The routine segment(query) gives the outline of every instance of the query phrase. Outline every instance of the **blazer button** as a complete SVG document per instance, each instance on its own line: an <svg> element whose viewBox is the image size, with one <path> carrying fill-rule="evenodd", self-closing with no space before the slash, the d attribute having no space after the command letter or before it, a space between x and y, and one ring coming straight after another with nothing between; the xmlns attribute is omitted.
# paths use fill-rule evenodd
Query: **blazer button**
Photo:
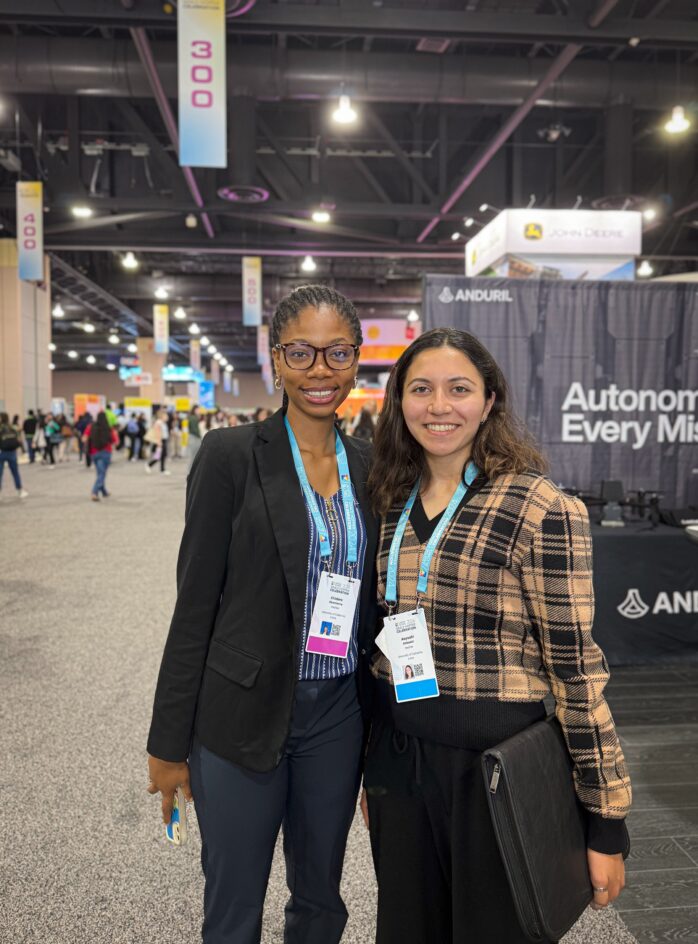
<svg viewBox="0 0 698 944"><path fill-rule="evenodd" d="M365 649L361 649L361 655L364 656L366 655L366 651Z"/></svg>

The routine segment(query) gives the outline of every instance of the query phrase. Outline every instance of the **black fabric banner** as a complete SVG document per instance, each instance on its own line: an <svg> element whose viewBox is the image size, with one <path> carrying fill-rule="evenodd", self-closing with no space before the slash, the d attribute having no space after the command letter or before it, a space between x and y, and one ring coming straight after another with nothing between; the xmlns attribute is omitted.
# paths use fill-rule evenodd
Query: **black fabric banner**
<svg viewBox="0 0 698 944"><path fill-rule="evenodd" d="M698 505L698 289L691 283L572 282L553 280L520 280L428 275L424 279L423 327L452 326L472 332L488 347L508 378L514 406L548 456L553 480L564 486L598 494L601 480L620 479L626 492L638 489L663 492L662 507Z"/></svg>

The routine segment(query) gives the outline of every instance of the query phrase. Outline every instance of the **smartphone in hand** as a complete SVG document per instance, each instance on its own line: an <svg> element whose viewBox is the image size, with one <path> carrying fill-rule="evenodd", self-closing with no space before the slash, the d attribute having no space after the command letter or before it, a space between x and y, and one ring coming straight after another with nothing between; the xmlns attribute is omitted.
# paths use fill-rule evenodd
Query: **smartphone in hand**
<svg viewBox="0 0 698 944"><path fill-rule="evenodd" d="M174 795L173 808L171 817L169 823L165 826L166 838L174 845L180 846L187 842L187 820L186 801L182 789L178 787Z"/></svg>

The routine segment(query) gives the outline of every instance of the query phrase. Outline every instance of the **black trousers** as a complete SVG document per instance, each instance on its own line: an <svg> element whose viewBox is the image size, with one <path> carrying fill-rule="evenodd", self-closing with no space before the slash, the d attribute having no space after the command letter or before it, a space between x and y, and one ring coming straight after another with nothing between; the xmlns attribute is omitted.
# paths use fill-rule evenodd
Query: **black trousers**
<svg viewBox="0 0 698 944"><path fill-rule="evenodd" d="M491 823L480 765L480 752L452 748L396 732L391 723L377 723L373 728L367 754L364 778L368 800L371 845L378 884L377 944L524 944L527 940L520 928Z"/></svg>
<svg viewBox="0 0 698 944"><path fill-rule="evenodd" d="M264 900L277 836L283 824L286 877L290 895L285 911L284 944L339 944L348 916L339 890L347 836L356 809L363 728L354 675L338 679L297 683L291 725L285 753L278 767L267 773L252 772L223 759L195 741L190 760L191 783L202 837L202 864L205 876L203 944L259 944Z"/></svg>

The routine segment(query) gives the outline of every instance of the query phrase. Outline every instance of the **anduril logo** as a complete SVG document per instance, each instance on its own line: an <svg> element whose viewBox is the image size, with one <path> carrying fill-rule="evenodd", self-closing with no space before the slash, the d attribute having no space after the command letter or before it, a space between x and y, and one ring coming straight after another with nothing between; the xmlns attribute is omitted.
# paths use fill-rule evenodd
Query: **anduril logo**
<svg viewBox="0 0 698 944"><path fill-rule="evenodd" d="M438 297L442 303L451 303L455 297L451 289L447 286L442 289L442 290Z"/></svg>
<svg viewBox="0 0 698 944"><path fill-rule="evenodd" d="M624 600L617 608L619 613L629 619L637 619L646 615L651 610L644 602L641 597L638 589L633 588L628 590L627 596Z"/></svg>

